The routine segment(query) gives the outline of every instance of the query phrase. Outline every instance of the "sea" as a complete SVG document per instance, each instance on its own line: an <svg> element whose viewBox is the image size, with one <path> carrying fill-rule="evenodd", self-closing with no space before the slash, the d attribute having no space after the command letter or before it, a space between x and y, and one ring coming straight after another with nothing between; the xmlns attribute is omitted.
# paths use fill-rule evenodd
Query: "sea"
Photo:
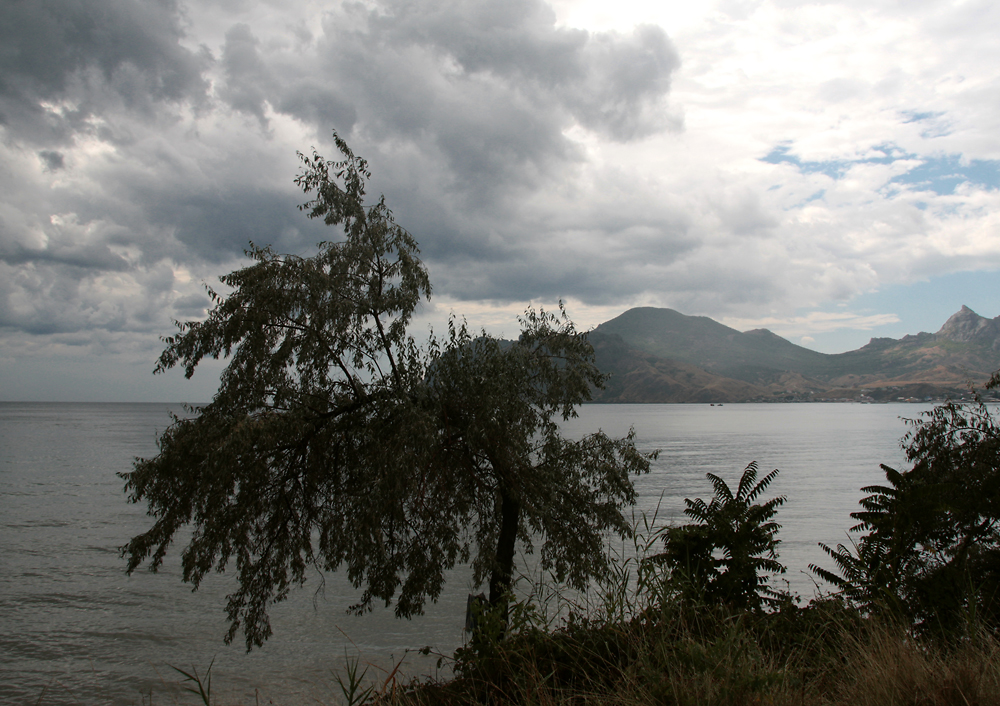
<svg viewBox="0 0 1000 706"><path fill-rule="evenodd" d="M211 675L212 698L223 703L340 703L337 677L352 662L374 682L420 676L447 677L447 659L463 642L467 595L478 590L464 566L451 570L441 599L413 620L397 620L388 608L357 617L346 612L360 594L340 574L310 575L304 586L271 610L273 635L264 647L247 653L241 637L225 646L225 597L234 587L232 575L211 575L197 592L180 580L179 545L157 574L142 569L128 577L118 548L151 524L143 506L128 503L119 474L130 471L135 458L155 456L157 437L184 408L169 404L0 403L0 704L187 704L200 699L186 690ZM761 498L787 497L778 514L781 561L789 568L777 587L800 595L804 603L829 586L818 583L807 567L811 564L834 568L817 543L845 544L863 487L884 481L881 462L902 469L905 460L899 441L908 428L904 420L919 417L928 404L809 404L649 405L588 405L564 425L565 434L576 437L599 429L620 437L634 427L639 448L660 453L649 474L635 479L639 502L628 512L638 525L686 522L684 498L712 498L712 488L705 473L715 473L734 486L749 462L757 461L761 476L775 468L780 473ZM609 542L609 549L627 556L629 548Z"/></svg>

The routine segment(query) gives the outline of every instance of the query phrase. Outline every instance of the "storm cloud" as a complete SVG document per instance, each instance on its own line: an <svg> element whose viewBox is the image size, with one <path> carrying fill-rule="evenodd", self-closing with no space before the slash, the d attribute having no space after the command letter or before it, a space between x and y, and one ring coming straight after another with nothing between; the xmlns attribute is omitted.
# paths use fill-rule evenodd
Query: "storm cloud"
<svg viewBox="0 0 1000 706"><path fill-rule="evenodd" d="M137 2L130 0L13 0L5 4L0 23L0 111L0 122L20 141L38 145L69 144L75 134L93 129L90 120L105 113L116 102L134 116L152 117L162 103L198 103L205 99L208 85L202 75L207 58L178 44L183 35L177 4L169 1Z"/></svg>
<svg viewBox="0 0 1000 706"><path fill-rule="evenodd" d="M274 123L290 118L311 141L328 144L330 130L338 130L367 155L431 261L466 263L478 285L464 287L456 277L456 296L507 297L506 287L531 285L543 296L563 287L577 268L545 276L543 288L517 264L534 255L509 218L518 200L547 182L557 181L586 157L565 131L576 124L614 141L628 141L679 125L660 110L680 59L662 28L644 25L626 34L557 28L552 10L542 2L486 3L390 3L376 7L346 4L324 14L317 35L301 30L260 38L248 22L233 22L224 30L222 47L187 46L183 8L173 3L104 0L99 3L18 2L3 20L2 94L3 126L9 148L34 148L16 160L7 193L28 192L6 204L17 215L5 224L0 254L7 266L32 275L13 278L7 296L34 303L29 307L7 304L2 324L30 332L86 327L139 328L145 319L119 306L117 316L75 316L73 325L48 310L95 309L81 298L81 288L114 271L158 302L161 278L148 275L164 264L203 271L238 258L249 241L300 250L325 236L294 209L299 198L289 186L295 161L277 155ZM220 145L201 131L238 132ZM483 259L501 262L491 275L482 272ZM176 300L191 301L191 293L182 288Z"/></svg>

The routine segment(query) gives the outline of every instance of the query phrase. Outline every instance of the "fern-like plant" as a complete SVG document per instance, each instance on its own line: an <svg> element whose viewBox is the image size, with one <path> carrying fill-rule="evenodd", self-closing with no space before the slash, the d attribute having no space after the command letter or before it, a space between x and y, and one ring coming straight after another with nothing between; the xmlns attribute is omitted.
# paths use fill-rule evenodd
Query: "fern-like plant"
<svg viewBox="0 0 1000 706"><path fill-rule="evenodd" d="M784 573L786 568L779 562L777 553L779 524L773 520L778 508L786 501L785 496L779 496L761 503L755 502L778 474L778 469L773 470L758 481L757 462L751 462L744 471L735 493L723 479L712 473L706 474L714 487L714 496L708 504L701 498L685 500L685 514L697 522L664 530L665 551L649 560L663 563L670 569L670 585L681 598L712 604L723 603L735 609L755 609L778 602L780 595L769 586L769 579L774 575Z"/></svg>

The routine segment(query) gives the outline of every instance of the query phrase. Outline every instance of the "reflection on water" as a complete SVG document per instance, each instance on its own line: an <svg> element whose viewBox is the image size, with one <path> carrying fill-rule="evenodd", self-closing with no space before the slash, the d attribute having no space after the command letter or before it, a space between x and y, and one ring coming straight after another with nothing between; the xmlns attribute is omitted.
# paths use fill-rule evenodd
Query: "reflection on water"
<svg viewBox="0 0 1000 706"><path fill-rule="evenodd" d="M241 644L223 646L225 596L232 587L231 576L211 576L195 594L180 579L176 553L158 575L141 572L126 578L117 548L150 523L142 508L126 503L117 473L130 470L133 457L154 455L156 434L169 424L168 411L182 411L169 405L0 403L0 604L4 609L0 640L0 702L34 703L44 690L43 703L137 703L151 691L161 703L177 693L177 676L167 665L204 670L214 657L214 687L233 699L253 700L256 688L282 702L312 698L335 703L337 691L331 670L342 666L345 649L387 668L404 656L412 674L434 670L434 660L406 653L427 645L448 654L460 644L469 579L465 569L452 571L441 602L413 621L397 621L387 609L360 618L344 614L359 594L339 575L316 577L271 612L274 635L264 647L247 656ZM564 426L569 434L578 435L601 428L618 437L634 424L641 448L662 450L650 474L637 480L638 512L653 513L659 504L661 519L683 522L683 498L712 495L706 471L735 482L748 462L757 460L762 474L775 467L782 471L769 492L789 496L779 513L781 554L792 590L811 596L814 584L804 571L809 562L825 563L816 542L842 542L863 487L882 478L878 463L901 463L898 441L906 429L897 416L916 416L920 408L901 405L812 405L591 405Z"/></svg>

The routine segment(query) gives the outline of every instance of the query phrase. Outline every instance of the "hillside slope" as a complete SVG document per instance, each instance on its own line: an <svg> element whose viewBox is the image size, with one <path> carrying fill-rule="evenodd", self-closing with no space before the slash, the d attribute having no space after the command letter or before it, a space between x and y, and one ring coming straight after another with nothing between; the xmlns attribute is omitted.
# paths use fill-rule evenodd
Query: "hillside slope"
<svg viewBox="0 0 1000 706"><path fill-rule="evenodd" d="M714 374L685 363L644 353L628 346L620 336L592 332L589 337L595 349L597 365L601 371L610 375L605 389L596 393L594 401L607 403L692 402L733 402L756 398L767 394L763 388L738 380Z"/></svg>
<svg viewBox="0 0 1000 706"><path fill-rule="evenodd" d="M858 350L837 354L824 354L798 346L765 329L740 332L706 317L687 316L670 309L636 308L600 325L591 334L600 369L612 375L608 388L599 395L596 401L619 402L716 402L773 399L810 399L870 396L876 399L954 395L966 391L969 381L980 387L1000 365L1000 317L988 320L964 306L935 333L921 333L897 339L875 338Z"/></svg>
<svg viewBox="0 0 1000 706"><path fill-rule="evenodd" d="M674 310L645 307L632 309L615 318L596 327L595 333L620 336L627 345L649 354L690 364L709 372L757 385L771 384L783 373L789 372L802 374L824 368L829 356L796 345L766 330L760 329L743 333L705 317L686 316Z"/></svg>

